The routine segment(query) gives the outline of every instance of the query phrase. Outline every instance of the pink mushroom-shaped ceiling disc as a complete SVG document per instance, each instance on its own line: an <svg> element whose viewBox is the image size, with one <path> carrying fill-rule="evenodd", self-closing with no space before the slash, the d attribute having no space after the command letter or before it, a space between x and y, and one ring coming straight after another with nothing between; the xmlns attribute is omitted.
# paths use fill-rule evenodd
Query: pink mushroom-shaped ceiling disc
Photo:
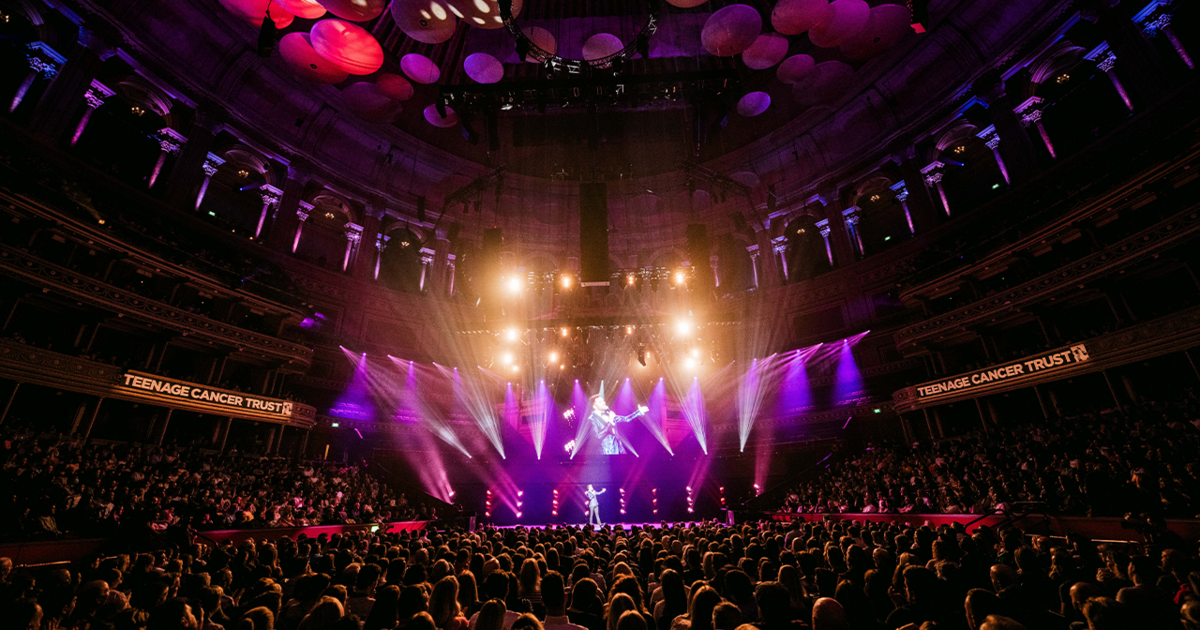
<svg viewBox="0 0 1200 630"><path fill-rule="evenodd" d="M334 15L343 19L355 22L359 22L371 20L379 16L387 6L386 0L321 0L321 4Z"/></svg>
<svg viewBox="0 0 1200 630"><path fill-rule="evenodd" d="M667 0L668 4L680 8L693 8L702 5L709 0Z"/></svg>
<svg viewBox="0 0 1200 630"><path fill-rule="evenodd" d="M241 19L257 27L261 27L268 8L273 21L277 28L285 28L293 22L295 16L273 0L267 6L257 0L220 0L221 4L229 11Z"/></svg>
<svg viewBox="0 0 1200 630"><path fill-rule="evenodd" d="M812 71L816 64L814 58L806 54L797 54L783 61L777 69L777 78L782 82L786 84L796 84Z"/></svg>
<svg viewBox="0 0 1200 630"><path fill-rule="evenodd" d="M401 58L401 69L408 78L415 82L425 84L431 84L437 82L440 77L440 69L434 62L424 55L417 53L408 53Z"/></svg>
<svg viewBox="0 0 1200 630"><path fill-rule="evenodd" d="M441 128L447 128L452 127L458 124L458 119L457 115L452 108L446 107L446 117L441 117L437 110L436 105L432 104L425 108L423 113L425 118L431 125Z"/></svg>
<svg viewBox="0 0 1200 630"><path fill-rule="evenodd" d="M786 37L773 33L765 33L758 36L753 44L742 53L742 59L746 66L752 69L764 69L772 67L780 63L788 53L789 43Z"/></svg>
<svg viewBox="0 0 1200 630"><path fill-rule="evenodd" d="M346 21L334 19L325 19L314 24L310 33L312 46L320 55L351 74L360 75L370 74L380 69L383 63L383 52L381 46L371 34L361 27Z"/></svg>
<svg viewBox="0 0 1200 630"><path fill-rule="evenodd" d="M624 47L620 39L614 35L607 33L598 33L588 38L585 42L582 49L583 56L585 60L590 61L601 59L620 52Z"/></svg>
<svg viewBox="0 0 1200 630"><path fill-rule="evenodd" d="M911 29L911 13L907 7L893 4L884 4L872 8L867 24L858 34L842 43L841 50L849 58L857 60L868 59L884 52L897 44Z"/></svg>
<svg viewBox="0 0 1200 630"><path fill-rule="evenodd" d="M741 4L734 4L722 8L710 15L701 31L701 41L705 49L711 54L718 56L732 56L743 52L753 45L762 30L762 22L761 17L755 8Z"/></svg>
<svg viewBox="0 0 1200 630"><path fill-rule="evenodd" d="M830 19L824 24L810 29L809 38L815 46L826 48L835 47L857 35L866 25L871 13L870 7L865 0L836 0L830 4Z"/></svg>
<svg viewBox="0 0 1200 630"><path fill-rule="evenodd" d="M500 13L498 0L447 0L451 11L458 17L471 26L486 29L496 29L505 26ZM523 4L523 0L513 0L512 11L514 17L519 16Z"/></svg>
<svg viewBox="0 0 1200 630"><path fill-rule="evenodd" d="M523 29L524 33L534 45L550 54L555 54L557 51L557 44L555 36L545 28L534 26ZM537 63L536 59L530 56L529 61Z"/></svg>
<svg viewBox="0 0 1200 630"><path fill-rule="evenodd" d="M457 20L451 13L447 4L442 0L395 0L390 7L391 15L398 28L416 41L427 44L443 43L452 37L457 26Z"/></svg>
<svg viewBox="0 0 1200 630"><path fill-rule="evenodd" d="M315 0L275 0L275 2L285 10L302 19L316 19L322 17L328 11L320 3Z"/></svg>
<svg viewBox="0 0 1200 630"><path fill-rule="evenodd" d="M342 93L343 99L347 109L356 116L365 120L373 122L388 123L393 121L402 111L402 104L390 98L381 91L376 84L368 82L360 82L347 87Z"/></svg>
<svg viewBox="0 0 1200 630"><path fill-rule="evenodd" d="M504 73L503 65L492 55L480 52L469 55L464 61L464 69L469 77L479 83L486 84L496 83L503 79Z"/></svg>
<svg viewBox="0 0 1200 630"><path fill-rule="evenodd" d="M281 39L279 47L281 57L300 76L319 83L331 84L340 83L348 78L348 73L337 65L327 60L316 52L312 47L309 33L294 32L286 35Z"/></svg>
<svg viewBox="0 0 1200 630"><path fill-rule="evenodd" d="M811 73L802 81L793 85L793 95L800 104L807 106L811 106L837 99L844 94L849 87L852 80L853 68L844 62L835 60L817 64Z"/></svg>
<svg viewBox="0 0 1200 630"><path fill-rule="evenodd" d="M780 0L773 9L771 16L771 22L774 29L778 32L785 35L795 35L821 25L828 20L830 11L828 0Z"/></svg>
<svg viewBox="0 0 1200 630"><path fill-rule="evenodd" d="M414 94L415 90L411 83L405 78L395 74L389 73L383 73L377 76L375 83L381 93L394 100L399 101L405 101L411 98Z"/></svg>
<svg viewBox="0 0 1200 630"><path fill-rule="evenodd" d="M744 117L752 117L760 115L767 110L770 105L771 101L769 94L759 91L748 93L741 98L736 107L738 114Z"/></svg>

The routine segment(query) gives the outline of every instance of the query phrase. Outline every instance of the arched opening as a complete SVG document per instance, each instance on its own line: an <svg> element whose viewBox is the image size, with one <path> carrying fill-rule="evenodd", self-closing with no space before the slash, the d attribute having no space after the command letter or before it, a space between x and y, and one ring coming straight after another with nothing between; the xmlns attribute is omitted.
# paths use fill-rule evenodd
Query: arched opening
<svg viewBox="0 0 1200 630"><path fill-rule="evenodd" d="M826 241L817 225L817 219L809 215L803 215L789 222L785 229L786 245L784 260L787 267L785 277L787 282L797 282L812 279L832 270Z"/></svg>
<svg viewBox="0 0 1200 630"><path fill-rule="evenodd" d="M388 240L380 258L379 281L388 288L401 291L414 293L422 290L422 265L421 243L415 234L406 227L401 226L388 232ZM425 289L430 287L432 268L425 270ZM363 245L373 247L375 243L368 243Z"/></svg>
<svg viewBox="0 0 1200 630"><path fill-rule="evenodd" d="M327 191L321 191L310 198L313 208L302 228L302 234L295 252L296 256L308 262L332 271L342 272L348 239L346 225L352 222L352 216L348 203L343 199Z"/></svg>

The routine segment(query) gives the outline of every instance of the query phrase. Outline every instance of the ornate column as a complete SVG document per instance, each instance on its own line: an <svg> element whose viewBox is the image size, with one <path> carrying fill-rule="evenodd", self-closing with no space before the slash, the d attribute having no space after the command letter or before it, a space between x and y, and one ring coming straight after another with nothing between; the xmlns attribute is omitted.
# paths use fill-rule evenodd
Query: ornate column
<svg viewBox="0 0 1200 630"><path fill-rule="evenodd" d="M382 257L383 253L386 249L390 237L381 233L376 235L375 242L375 251L376 249L374 265L373 279L378 279L380 271Z"/></svg>
<svg viewBox="0 0 1200 630"><path fill-rule="evenodd" d="M1135 12L1138 8L1131 2L1110 3L1096 3L1104 7L1096 23L1097 30L1115 57L1115 65L1134 100L1141 107L1148 106L1166 97L1173 87L1158 51L1143 33L1142 26L1136 22Z"/></svg>
<svg viewBox="0 0 1200 630"><path fill-rule="evenodd" d="M1122 101L1130 112L1134 111L1134 106L1129 94L1122 82L1115 72L1116 60L1115 54L1110 51L1106 42L1102 44L1084 58L1095 62L1098 69L1106 73Z"/></svg>
<svg viewBox="0 0 1200 630"><path fill-rule="evenodd" d="M204 173L204 177L202 181L194 203L194 210L199 210L206 193L208 187L219 166L226 160L210 152L207 155L202 167Z"/></svg>
<svg viewBox="0 0 1200 630"><path fill-rule="evenodd" d="M381 228L386 212L381 200L367 205L365 209L363 226L360 231L360 238L354 249L349 266L354 276L363 280L373 280L373 271L376 266L376 255L378 251L373 245L377 243L377 238L382 232Z"/></svg>
<svg viewBox="0 0 1200 630"><path fill-rule="evenodd" d="M38 41L28 44L26 55L30 70L26 77L19 86L10 104L9 113L13 112L19 106L39 75L52 81L67 59L43 42Z"/></svg>
<svg viewBox="0 0 1200 630"><path fill-rule="evenodd" d="M101 55L91 46L102 47L104 45L86 31L80 29L81 39L75 46L39 100L28 125L31 130L57 143L65 138L86 92L90 89L102 63Z"/></svg>
<svg viewBox="0 0 1200 630"><path fill-rule="evenodd" d="M85 92L83 97L86 104L85 109L81 117L69 142L69 146L74 147L86 128L92 115L104 102L109 97L114 95L115 91L109 88L99 81L93 78L90 86Z"/></svg>
<svg viewBox="0 0 1200 630"><path fill-rule="evenodd" d="M446 270L447 275L446 294L447 297L453 297L455 293L455 266L456 256L451 253L447 253Z"/></svg>
<svg viewBox="0 0 1200 630"><path fill-rule="evenodd" d="M165 197L168 204L179 210L194 210L195 193L204 176L203 167L213 143L216 128L203 112L194 113L193 120L186 133L187 141L170 170L166 184Z"/></svg>
<svg viewBox="0 0 1200 630"><path fill-rule="evenodd" d="M902 180L889 187L896 193L895 199L900 203L905 216L906 222L911 234L915 234L915 227L908 203L909 194L905 181Z"/></svg>
<svg viewBox="0 0 1200 630"><path fill-rule="evenodd" d="M345 230L344 234L346 239L346 244L343 262L343 271L349 270L350 263L354 254L358 251L358 247L362 239L364 227L351 222L344 225Z"/></svg>
<svg viewBox="0 0 1200 630"><path fill-rule="evenodd" d="M431 288L430 294L441 295L441 289L438 287L445 287L446 273L448 269L446 263L450 247L449 241L440 237L435 233L434 248L435 252L433 265L431 271L429 280Z"/></svg>
<svg viewBox="0 0 1200 630"><path fill-rule="evenodd" d="M893 160L899 168L903 186L905 193L901 202L911 220L912 233L931 231L938 224L938 211L929 188L925 183L925 177L921 172L920 164L917 160L917 148L910 145L898 147L893 156ZM898 199L901 193L897 189Z"/></svg>
<svg viewBox="0 0 1200 630"><path fill-rule="evenodd" d="M1021 117L1022 123L1027 127L1033 124L1038 131L1048 152L1052 158L1057 159L1056 151L1044 126L1041 122L1043 99L1037 96L1033 96L1020 104L1014 109L1015 113Z"/></svg>
<svg viewBox="0 0 1200 630"><path fill-rule="evenodd" d="M291 252L295 253L298 248L303 230L304 223L308 220L314 207L311 203L300 201L296 213L298 220L296 226L292 243Z"/></svg>
<svg viewBox="0 0 1200 630"><path fill-rule="evenodd" d="M436 250L420 247L421 267L421 273L419 283L419 290L424 292L427 279L431 276L432 268L435 258Z"/></svg>
<svg viewBox="0 0 1200 630"><path fill-rule="evenodd" d="M1184 45L1178 38L1170 25L1172 17L1170 13L1166 12L1166 2L1159 2L1143 25L1143 33L1150 38L1156 37L1160 33L1165 36L1176 52L1189 69L1195 70L1194 63L1189 53Z"/></svg>
<svg viewBox="0 0 1200 630"><path fill-rule="evenodd" d="M942 208L947 217L951 215L950 207L942 184L945 170L945 165L939 161L935 161L920 170L921 174L924 178L925 185L935 191L941 202Z"/></svg>
<svg viewBox="0 0 1200 630"><path fill-rule="evenodd" d="M161 151L153 169L148 179L148 188L153 188L156 183L164 165L168 155L178 155L187 141L187 138L170 127L166 127L158 131L157 139L159 140Z"/></svg>
<svg viewBox="0 0 1200 630"><path fill-rule="evenodd" d="M259 189L263 203L259 218L254 235L256 239L261 235L267 216L274 209L278 209L284 191L270 184L266 184Z"/></svg>
<svg viewBox="0 0 1200 630"><path fill-rule="evenodd" d="M1001 173L1006 183L1011 185L1011 178L1003 158L999 150L1001 140L995 129L995 125L991 125L976 134L978 138L982 139L992 152Z"/></svg>
<svg viewBox="0 0 1200 630"><path fill-rule="evenodd" d="M712 270L715 288L720 286L719 265L719 256L711 255L709 258L709 265Z"/></svg>
<svg viewBox="0 0 1200 630"><path fill-rule="evenodd" d="M865 249L861 238L861 234L857 226L861 220L861 209L855 205L842 212L844 218L844 222L852 242L856 247L860 257L865 257Z"/></svg>
<svg viewBox="0 0 1200 630"><path fill-rule="evenodd" d="M774 255L780 269L783 283L789 282L789 272L786 255L787 247L787 236L785 235L776 238L771 241Z"/></svg>
<svg viewBox="0 0 1200 630"><path fill-rule="evenodd" d="M265 234L260 240L276 251L289 252L292 246L296 226L299 222L297 212L305 184L304 180L300 177L293 165L288 164L286 177L280 186L282 192L280 200L271 213L271 224L264 228Z"/></svg>
<svg viewBox="0 0 1200 630"><path fill-rule="evenodd" d="M760 254L759 247L756 243L755 245L751 245L746 248L750 256L752 268L753 280L753 287L757 289L760 285L759 268L759 258Z"/></svg>

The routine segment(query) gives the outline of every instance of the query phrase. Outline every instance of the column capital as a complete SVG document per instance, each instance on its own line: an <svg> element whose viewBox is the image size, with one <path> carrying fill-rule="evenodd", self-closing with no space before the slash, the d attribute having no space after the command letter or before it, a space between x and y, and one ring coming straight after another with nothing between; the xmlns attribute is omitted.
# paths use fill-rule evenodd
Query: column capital
<svg viewBox="0 0 1200 630"><path fill-rule="evenodd" d="M420 249L421 261L423 264L427 264L431 265L434 261L436 253L433 249L422 247Z"/></svg>
<svg viewBox="0 0 1200 630"><path fill-rule="evenodd" d="M375 245L377 250L381 253L386 249L387 245L390 240L390 236L382 234L376 234L376 241Z"/></svg>
<svg viewBox="0 0 1200 630"><path fill-rule="evenodd" d="M348 241L354 243L358 243L362 237L364 228L360 225L351 222L344 224L345 236Z"/></svg>
<svg viewBox="0 0 1200 630"><path fill-rule="evenodd" d="M746 247L747 252L748 252L752 259L757 259L760 255L760 249L758 244L754 244Z"/></svg>
<svg viewBox="0 0 1200 630"><path fill-rule="evenodd" d="M926 184L931 187L936 185L942 181L945 169L945 164L935 160L920 170L921 173L924 177Z"/></svg>
<svg viewBox="0 0 1200 630"><path fill-rule="evenodd" d="M831 233L831 229L828 219L823 219L815 223L815 224L819 231L819 233L824 239L828 239Z"/></svg>
<svg viewBox="0 0 1200 630"><path fill-rule="evenodd" d="M307 221L314 209L313 204L303 201L299 201L296 214L300 222L303 223Z"/></svg>
<svg viewBox="0 0 1200 630"><path fill-rule="evenodd" d="M107 98L114 95L115 91L108 87L98 80L94 79L90 82L90 87L84 92L84 99L90 108L97 109L102 105Z"/></svg>
<svg viewBox="0 0 1200 630"><path fill-rule="evenodd" d="M31 70L42 73L47 78L53 78L66 62L66 57L56 51L44 42L39 41L28 44L26 56Z"/></svg>
<svg viewBox="0 0 1200 630"><path fill-rule="evenodd" d="M206 157L203 167L202 167L207 177L211 177L215 175L217 169L220 165L225 163L225 159L213 153L209 152Z"/></svg>
<svg viewBox="0 0 1200 630"><path fill-rule="evenodd" d="M787 243L787 238L785 234L784 236L777 237L771 240L773 250L775 254L782 254L786 251Z"/></svg>
<svg viewBox="0 0 1200 630"><path fill-rule="evenodd" d="M895 197L899 202L903 203L907 200L909 193L906 186L906 182L903 179L888 187L897 194Z"/></svg>
<svg viewBox="0 0 1200 630"><path fill-rule="evenodd" d="M1022 124L1027 127L1040 121L1042 114L1042 105L1045 100L1040 97L1036 96L1032 96L1014 108L1014 112L1021 116Z"/></svg>
<svg viewBox="0 0 1200 630"><path fill-rule="evenodd" d="M264 204L270 207L278 207L283 194L282 190L270 184L265 184L259 190Z"/></svg>
<svg viewBox="0 0 1200 630"><path fill-rule="evenodd" d="M1001 140L997 131L996 130L995 125L990 125L974 135L983 140L990 149L995 150L999 147Z"/></svg>
<svg viewBox="0 0 1200 630"><path fill-rule="evenodd" d="M1098 68L1107 73L1111 71L1115 66L1116 60L1116 55L1111 51L1108 42L1102 42L1083 57L1084 59L1095 62Z"/></svg>
<svg viewBox="0 0 1200 630"><path fill-rule="evenodd" d="M169 127L165 127L157 132L157 139L159 140L160 146L163 152L174 154L179 153L187 142L187 138L177 131Z"/></svg>
<svg viewBox="0 0 1200 630"><path fill-rule="evenodd" d="M856 225L860 222L862 214L861 208L857 206L852 206L842 212L845 222L849 225Z"/></svg>

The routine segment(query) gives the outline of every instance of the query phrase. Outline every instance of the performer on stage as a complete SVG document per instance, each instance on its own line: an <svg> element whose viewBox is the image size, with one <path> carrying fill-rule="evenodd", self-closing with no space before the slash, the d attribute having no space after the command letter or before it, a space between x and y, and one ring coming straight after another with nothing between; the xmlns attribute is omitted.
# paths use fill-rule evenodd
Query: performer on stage
<svg viewBox="0 0 1200 630"><path fill-rule="evenodd" d="M601 489L598 493L590 483L585 493L588 500L589 514L589 525L602 526L599 514L599 508L598 495L606 492L606 489Z"/></svg>
<svg viewBox="0 0 1200 630"><path fill-rule="evenodd" d="M648 408L640 405L634 413L624 416L618 416L607 406L602 395L598 395L593 398L593 410L589 417L596 437L601 440L602 450L605 455L625 454L627 452L621 439L617 432L617 424L631 421L647 412Z"/></svg>

